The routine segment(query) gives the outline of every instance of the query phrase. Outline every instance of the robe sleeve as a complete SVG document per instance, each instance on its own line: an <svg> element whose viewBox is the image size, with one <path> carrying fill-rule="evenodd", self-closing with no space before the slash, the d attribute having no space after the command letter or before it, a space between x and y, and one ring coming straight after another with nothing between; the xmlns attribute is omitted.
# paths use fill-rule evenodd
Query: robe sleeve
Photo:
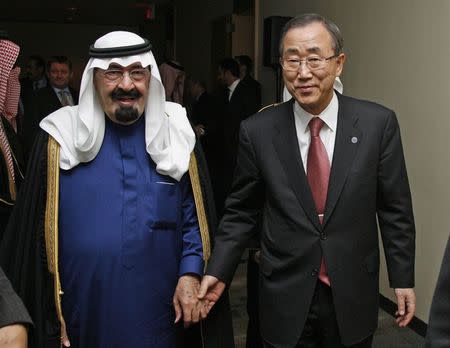
<svg viewBox="0 0 450 348"><path fill-rule="evenodd" d="M190 273L202 276L204 267L202 242L195 203L194 200L190 180L187 174L182 180L182 222L183 244L182 256L180 261L179 276Z"/></svg>

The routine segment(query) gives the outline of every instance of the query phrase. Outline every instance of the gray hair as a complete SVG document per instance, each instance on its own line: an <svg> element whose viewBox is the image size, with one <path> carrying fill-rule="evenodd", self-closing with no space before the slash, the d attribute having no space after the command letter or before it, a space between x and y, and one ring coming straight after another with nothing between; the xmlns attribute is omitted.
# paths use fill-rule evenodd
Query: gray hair
<svg viewBox="0 0 450 348"><path fill-rule="evenodd" d="M284 37L289 30L300 27L304 27L310 24L315 23L322 23L331 36L332 40L332 45L335 55L342 53L344 44L343 37L339 28L335 23L318 14L311 13L309 14L303 14L295 17L288 21L283 28L280 39L279 52L280 50L280 56L282 56L284 47L283 46Z"/></svg>

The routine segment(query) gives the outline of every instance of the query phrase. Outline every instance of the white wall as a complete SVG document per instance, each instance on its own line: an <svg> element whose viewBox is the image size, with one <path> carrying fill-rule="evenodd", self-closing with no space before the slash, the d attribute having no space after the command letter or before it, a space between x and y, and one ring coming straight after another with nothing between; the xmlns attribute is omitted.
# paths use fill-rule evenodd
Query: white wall
<svg viewBox="0 0 450 348"><path fill-rule="evenodd" d="M376 101L395 110L400 123L414 206L417 233L416 244L416 275L417 317L426 322L443 252L450 230L448 211L450 204L450 114L449 110L450 88L450 0L436 0L430 2L415 0L343 0L339 1L333 0L261 0L261 19L274 15L292 16L307 12L317 12L335 21L342 30L347 60L343 76L345 94ZM275 99L275 75L269 68L260 67L260 80L263 86L264 100L269 102ZM380 288L383 295L394 299L388 285L385 267L383 263Z"/></svg>

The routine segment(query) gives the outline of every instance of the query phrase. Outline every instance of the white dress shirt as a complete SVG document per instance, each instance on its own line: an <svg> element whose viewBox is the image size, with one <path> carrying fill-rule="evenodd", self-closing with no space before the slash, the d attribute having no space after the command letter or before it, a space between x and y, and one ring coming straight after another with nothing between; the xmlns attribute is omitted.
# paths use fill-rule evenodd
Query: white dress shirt
<svg viewBox="0 0 450 348"><path fill-rule="evenodd" d="M66 87L62 89L55 87L52 86L60 102L62 103L62 98L61 94L62 92L65 93L69 101L72 106L74 105L74 101L69 88L67 87Z"/></svg>
<svg viewBox="0 0 450 348"><path fill-rule="evenodd" d="M328 155L331 167L333 157L336 134L338 110L339 106L338 99L336 93L333 93L332 100L325 110L319 115L315 116L302 109L296 101L294 104L295 126L302 160L305 171L306 174L307 170L307 160L310 141L309 121L314 117L320 117L325 123L319 134Z"/></svg>

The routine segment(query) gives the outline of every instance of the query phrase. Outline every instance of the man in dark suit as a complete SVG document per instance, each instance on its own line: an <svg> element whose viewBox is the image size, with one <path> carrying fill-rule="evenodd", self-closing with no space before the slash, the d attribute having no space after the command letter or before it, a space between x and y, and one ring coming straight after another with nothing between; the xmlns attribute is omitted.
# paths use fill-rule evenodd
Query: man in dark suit
<svg viewBox="0 0 450 348"><path fill-rule="evenodd" d="M266 347L370 347L378 316L379 280L379 247L377 225L378 220L386 257L390 284L394 289L398 304L398 325L404 327L411 321L415 311L414 277L415 231L410 193L398 123L394 112L380 105L340 95L333 90L334 79L342 73L345 58L341 33L335 24L316 14L298 16L287 23L282 34L280 50L284 81L293 97L291 101L268 109L242 122L237 163L232 192L226 202L225 213L220 225L214 249L198 297L209 302L208 309L212 306L226 284L230 283L241 254L261 214L260 309L261 333Z"/></svg>
<svg viewBox="0 0 450 348"><path fill-rule="evenodd" d="M26 107L29 103L32 98L34 92L38 90L47 86L48 82L45 72L45 60L41 56L37 55L33 55L29 57L25 66L25 77L20 80L21 90L20 94L21 98L22 105L26 110Z"/></svg>
<svg viewBox="0 0 450 348"><path fill-rule="evenodd" d="M450 266L450 239L449 237L438 280L436 287L430 312L430 316L428 326L425 347L428 348L439 348L450 347Z"/></svg>
<svg viewBox="0 0 450 348"><path fill-rule="evenodd" d="M229 58L225 58L219 63L218 72L218 79L224 87L222 94L222 100L224 105L223 110L223 135L225 179L225 192L229 193L233 173L236 162L236 157L239 140L239 131L240 123L245 119L258 111L259 106L256 101L255 96L252 92L239 78L240 74L239 65L236 60Z"/></svg>
<svg viewBox="0 0 450 348"><path fill-rule="evenodd" d="M220 105L217 97L210 94L206 89L206 85L204 82L191 77L188 82L189 90L192 101L189 116L190 120L194 127L195 132L201 143L205 156L212 183L214 193L214 197L217 211L221 212L223 209L224 198L222 174L223 176L223 147L221 134L222 128L220 124Z"/></svg>
<svg viewBox="0 0 450 348"><path fill-rule="evenodd" d="M47 76L49 82L47 86L36 91L33 95L28 107L25 111L25 116L23 122L23 140L26 157L28 157L37 132L39 128L39 122L46 116L64 106L76 105L78 102L78 92L69 86L73 74L71 61L65 56L52 56L47 63Z"/></svg>
<svg viewBox="0 0 450 348"><path fill-rule="evenodd" d="M255 96L258 111L261 107L261 84L253 78L252 74L253 66L253 62L251 58L247 55L239 55L235 57L239 65L240 71L240 77L241 81L245 84L252 90Z"/></svg>

